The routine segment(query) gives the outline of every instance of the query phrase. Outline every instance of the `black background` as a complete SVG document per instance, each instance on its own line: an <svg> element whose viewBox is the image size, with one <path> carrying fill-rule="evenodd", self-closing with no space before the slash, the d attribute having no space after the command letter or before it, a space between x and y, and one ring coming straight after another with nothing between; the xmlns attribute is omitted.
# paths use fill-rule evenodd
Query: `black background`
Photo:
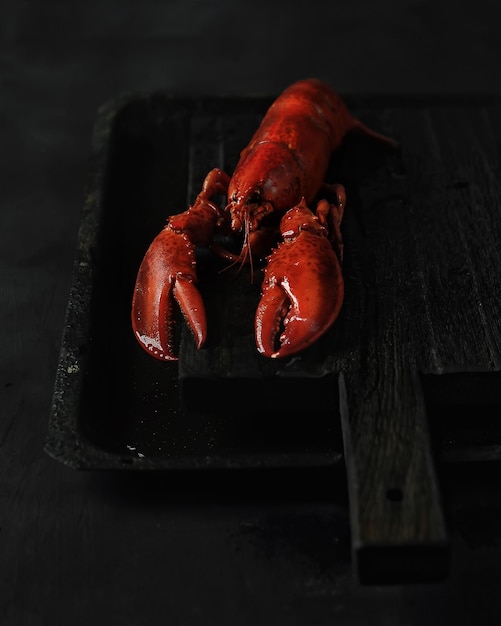
<svg viewBox="0 0 501 626"><path fill-rule="evenodd" d="M255 624L444 624L497 623L500 616L499 489L492 473L480 484L464 476L450 487L456 516L451 577L442 584L363 587L354 579L350 563L346 498L342 480L330 492L315 483L315 476L278 477L266 493L245 474L236 484L221 476L133 475L76 472L52 460L43 451L89 160L91 133L98 106L122 93L163 90L186 94L273 95L298 78L321 77L343 94L501 94L501 49L494 2L429 2L422 0L330 2L196 1L88 1L84 3L19 1L3 4L0 28L0 414L0 622L5 625L112 624L238 625Z"/></svg>

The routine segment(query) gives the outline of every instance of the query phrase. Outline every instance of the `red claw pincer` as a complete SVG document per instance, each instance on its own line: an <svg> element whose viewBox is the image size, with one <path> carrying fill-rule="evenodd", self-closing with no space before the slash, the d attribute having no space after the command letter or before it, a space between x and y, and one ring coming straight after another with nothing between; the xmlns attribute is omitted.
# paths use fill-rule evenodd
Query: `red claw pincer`
<svg viewBox="0 0 501 626"><path fill-rule="evenodd" d="M143 347L159 360L177 360L174 351L172 335L174 320L174 300L178 303L199 347L204 343L207 331L204 305L201 295L195 286L197 279L194 261L194 248L185 233L177 233L168 226L156 236L145 255L138 272L132 306L132 326L137 339Z"/></svg>
<svg viewBox="0 0 501 626"><path fill-rule="evenodd" d="M207 326L205 309L202 297L196 286L197 281L195 251L197 245L207 245L212 242L215 229L223 227L225 221L218 206L211 202L210 196L216 193L226 191L229 177L219 169L215 168L209 172L204 181L203 186L194 203L188 210L170 217L166 226L155 238L145 254L137 275L132 304L132 327L139 344L154 357L160 360L177 360L173 343L174 310L175 302L178 304L199 348L204 344L207 334Z"/></svg>
<svg viewBox="0 0 501 626"><path fill-rule="evenodd" d="M344 286L341 268L342 245L340 237L339 225L342 217L343 205L330 205L324 200L319 203L316 216L310 211L303 198L300 203L285 214L281 222L283 241L269 256L262 287L262 296L256 311L255 324L256 341L259 352L265 356L275 358L291 356L309 346L328 330L338 316L344 297ZM326 207L334 226L334 233L328 233L325 216Z"/></svg>

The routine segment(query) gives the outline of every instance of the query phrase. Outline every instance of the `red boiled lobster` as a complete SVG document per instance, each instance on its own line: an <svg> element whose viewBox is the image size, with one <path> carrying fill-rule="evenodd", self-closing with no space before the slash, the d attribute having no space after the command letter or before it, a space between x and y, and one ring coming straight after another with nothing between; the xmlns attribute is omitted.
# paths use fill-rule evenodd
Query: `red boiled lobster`
<svg viewBox="0 0 501 626"><path fill-rule="evenodd" d="M328 330L337 318L343 302L342 243L340 227L346 200L344 189L341 184L327 185L324 181L332 154L349 132L359 132L394 147L392 140L370 129L353 117L340 97L318 79L307 79L291 84L271 105L249 144L242 152L232 177L217 168L209 172L195 201L186 211L170 217L165 227L153 240L139 268L132 303L132 326L139 344L154 357L161 360L177 360L173 344L174 302L178 304L200 349L207 337L207 325L203 300L197 288L195 248L204 245L231 262L252 263L253 259L266 259L260 299L255 316L256 347L262 355L273 358L290 356L307 348ZM241 253L235 254L217 244L215 238L219 234L240 237ZM217 195L227 197L227 204L223 209L212 199ZM315 202L315 213L310 209Z"/></svg>

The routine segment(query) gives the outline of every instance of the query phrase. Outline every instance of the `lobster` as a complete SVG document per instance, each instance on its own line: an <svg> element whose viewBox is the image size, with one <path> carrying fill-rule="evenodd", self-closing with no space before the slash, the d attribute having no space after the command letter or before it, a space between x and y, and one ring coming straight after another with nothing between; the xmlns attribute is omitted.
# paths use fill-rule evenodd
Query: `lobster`
<svg viewBox="0 0 501 626"><path fill-rule="evenodd" d="M265 357L282 358L297 354L317 341L332 325L338 316L344 300L344 284L342 272L343 248L341 225L346 199L344 185L324 183L333 152L339 147L348 133L357 132L395 148L394 140L368 127L351 114L343 100L328 85L314 78L296 81L283 91L268 109L247 147L243 149L232 177L217 167L209 171L193 204L185 211L172 216L148 248L138 270L132 301L132 327L139 344L157 360L178 360L173 342L176 301L199 348L203 346L207 336L207 325L203 299L197 288L195 248L204 245L231 263L252 263L258 260L265 264L260 297L255 316L255 338L258 351ZM232 252L217 242L217 235L238 237L239 252ZM227 204L221 209L214 196L226 197Z"/></svg>

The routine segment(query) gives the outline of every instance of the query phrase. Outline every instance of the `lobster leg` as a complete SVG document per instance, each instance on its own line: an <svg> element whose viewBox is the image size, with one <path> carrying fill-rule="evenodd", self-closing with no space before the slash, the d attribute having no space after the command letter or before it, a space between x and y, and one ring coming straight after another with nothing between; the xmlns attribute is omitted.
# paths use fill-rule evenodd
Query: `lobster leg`
<svg viewBox="0 0 501 626"><path fill-rule="evenodd" d="M228 219L218 206L209 200L213 195L226 193L230 177L218 168L210 171L205 180L201 191L192 206L184 212L170 217L164 229L155 238L148 249L139 268L133 296L131 316L133 331L139 343L146 351L159 360L177 360L173 344L174 300L178 304L195 338L196 344L200 348L206 340L207 329L204 303L196 285L197 281L195 251L196 245L209 245L212 241L215 229L224 227Z"/></svg>
<svg viewBox="0 0 501 626"><path fill-rule="evenodd" d="M344 188L339 184L333 187L337 197L337 203L320 200L314 215L303 200L285 214L280 224L283 240L268 258L262 289L262 296L256 311L255 324L256 341L259 352L267 357L278 358L290 356L308 347L327 331L339 314L344 299L344 286L341 268L342 256L342 245L340 229L345 200Z"/></svg>

